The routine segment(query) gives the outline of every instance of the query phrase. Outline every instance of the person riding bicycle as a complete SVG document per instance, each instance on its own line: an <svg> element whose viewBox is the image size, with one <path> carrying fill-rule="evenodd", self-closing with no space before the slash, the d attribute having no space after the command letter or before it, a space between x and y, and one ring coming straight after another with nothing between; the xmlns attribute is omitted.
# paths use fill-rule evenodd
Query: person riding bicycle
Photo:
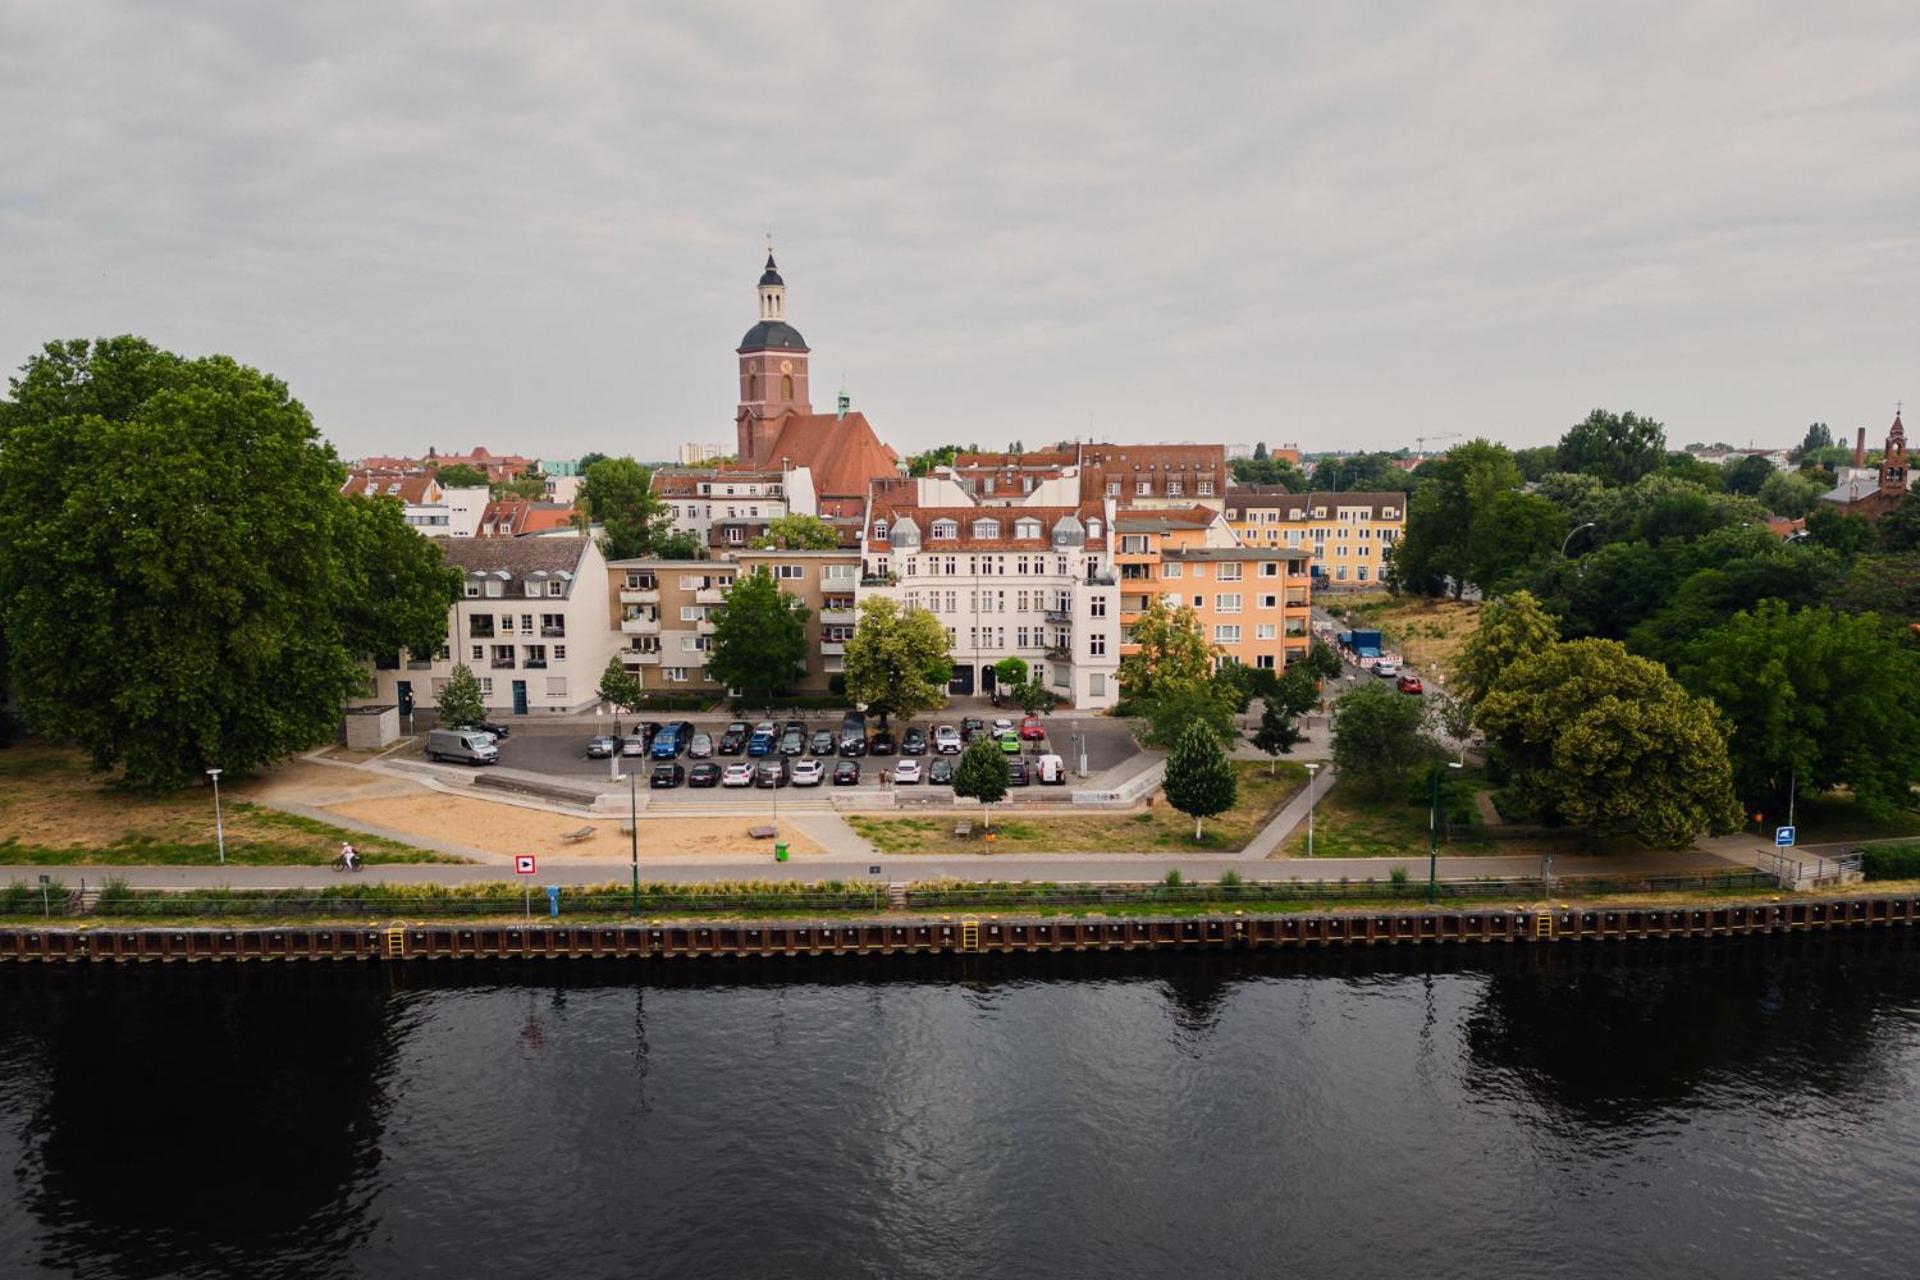
<svg viewBox="0 0 1920 1280"><path fill-rule="evenodd" d="M339 858L340 863L345 870L354 871L359 870L360 860L358 853L350 843L343 841Z"/></svg>

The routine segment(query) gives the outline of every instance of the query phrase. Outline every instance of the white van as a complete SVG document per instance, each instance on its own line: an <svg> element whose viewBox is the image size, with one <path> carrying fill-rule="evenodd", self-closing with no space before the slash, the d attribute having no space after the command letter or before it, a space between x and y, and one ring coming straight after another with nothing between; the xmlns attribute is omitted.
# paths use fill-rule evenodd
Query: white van
<svg viewBox="0 0 1920 1280"><path fill-rule="evenodd" d="M1035 765L1038 781L1043 785L1065 785L1067 777L1063 758L1057 754L1042 754L1036 758Z"/></svg>
<svg viewBox="0 0 1920 1280"><path fill-rule="evenodd" d="M426 746L428 757L435 761L453 760L471 764L488 765L498 763L498 750L492 735L482 731L470 729L434 729L429 731Z"/></svg>

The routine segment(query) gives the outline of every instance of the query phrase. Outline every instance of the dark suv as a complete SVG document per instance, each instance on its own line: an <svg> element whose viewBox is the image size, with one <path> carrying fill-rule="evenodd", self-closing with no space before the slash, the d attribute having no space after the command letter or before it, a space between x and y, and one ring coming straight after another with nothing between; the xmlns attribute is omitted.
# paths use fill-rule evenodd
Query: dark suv
<svg viewBox="0 0 1920 1280"><path fill-rule="evenodd" d="M928 744L924 731L917 727L908 727L902 734L900 746L901 754L907 756L919 756L926 753Z"/></svg>
<svg viewBox="0 0 1920 1280"><path fill-rule="evenodd" d="M811 753L816 756L830 756L835 754L837 746L833 730L822 728L814 732L811 737L810 748Z"/></svg>

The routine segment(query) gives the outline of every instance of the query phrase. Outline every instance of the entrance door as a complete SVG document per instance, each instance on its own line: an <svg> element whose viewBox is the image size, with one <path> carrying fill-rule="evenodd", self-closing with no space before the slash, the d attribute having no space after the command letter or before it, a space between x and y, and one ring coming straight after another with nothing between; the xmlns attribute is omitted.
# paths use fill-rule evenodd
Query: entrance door
<svg viewBox="0 0 1920 1280"><path fill-rule="evenodd" d="M396 700L399 713L403 718L411 717L414 709L414 698L411 680L399 680L396 685Z"/></svg>
<svg viewBox="0 0 1920 1280"><path fill-rule="evenodd" d="M954 668L949 687L949 693L956 695L964 696L973 694L974 672L972 666L960 665Z"/></svg>
<svg viewBox="0 0 1920 1280"><path fill-rule="evenodd" d="M980 687L983 694L991 695L995 693L997 685L997 672L993 664L983 664L980 669Z"/></svg>
<svg viewBox="0 0 1920 1280"><path fill-rule="evenodd" d="M513 710L514 715L524 715L528 713L528 703L526 682L522 680L514 680L512 686Z"/></svg>

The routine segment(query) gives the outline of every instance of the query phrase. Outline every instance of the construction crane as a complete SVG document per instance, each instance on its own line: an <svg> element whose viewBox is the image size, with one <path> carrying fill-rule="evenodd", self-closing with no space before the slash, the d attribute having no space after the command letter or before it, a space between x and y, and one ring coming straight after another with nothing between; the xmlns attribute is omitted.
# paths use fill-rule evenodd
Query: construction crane
<svg viewBox="0 0 1920 1280"><path fill-rule="evenodd" d="M1437 442L1460 438L1462 433L1454 432L1416 436L1416 447L1414 463L1416 467L1425 460L1425 445L1430 441Z"/></svg>

